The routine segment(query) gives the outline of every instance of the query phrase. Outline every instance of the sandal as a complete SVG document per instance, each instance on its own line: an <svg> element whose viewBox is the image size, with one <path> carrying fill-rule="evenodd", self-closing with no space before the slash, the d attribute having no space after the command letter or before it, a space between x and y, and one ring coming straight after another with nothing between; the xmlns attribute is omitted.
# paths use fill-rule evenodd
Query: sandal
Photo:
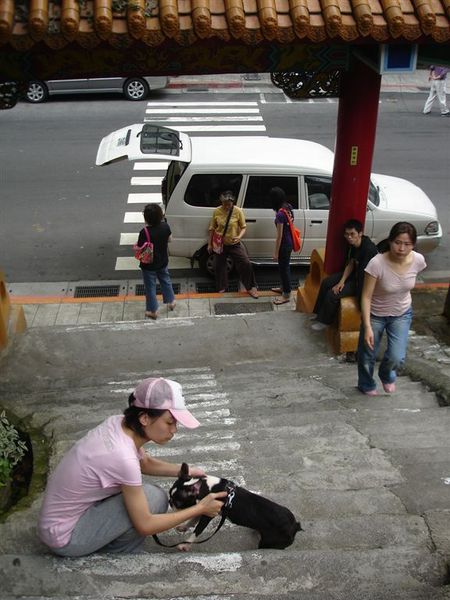
<svg viewBox="0 0 450 600"><path fill-rule="evenodd" d="M175 301L173 302L168 304L168 308L171 312L172 311L174 310L176 306L176 302Z"/></svg>
<svg viewBox="0 0 450 600"><path fill-rule="evenodd" d="M247 292L252 298L257 299L259 297L257 292L256 288L252 288L249 290L247 290Z"/></svg>
<svg viewBox="0 0 450 600"><path fill-rule="evenodd" d="M148 318L155 320L156 320L158 315L157 315L156 311L155 313L148 311L145 312L145 317Z"/></svg>
<svg viewBox="0 0 450 600"><path fill-rule="evenodd" d="M280 305L291 302L290 301L290 298L280 297L282 298L277 298L273 300L273 304L276 305Z"/></svg>
<svg viewBox="0 0 450 600"><path fill-rule="evenodd" d="M278 294L282 294L282 289L278 287L273 287L275 288L271 288L271 291Z"/></svg>

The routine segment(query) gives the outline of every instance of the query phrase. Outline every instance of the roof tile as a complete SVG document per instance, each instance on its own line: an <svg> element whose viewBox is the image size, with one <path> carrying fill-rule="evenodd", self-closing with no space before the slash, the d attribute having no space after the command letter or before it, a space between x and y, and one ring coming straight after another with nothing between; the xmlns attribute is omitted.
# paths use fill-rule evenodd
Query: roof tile
<svg viewBox="0 0 450 600"><path fill-rule="evenodd" d="M215 38L225 40L237 39L252 45L271 40L290 44L295 38L315 42L333 40L351 41L366 38L378 42L396 39L410 41L427 38L436 42L450 42L450 0L123 0L119 3L112 0L31 0L27 4L21 0L0 0L0 44L8 44L17 49L26 49L41 41L53 48L60 48L74 41L84 48L94 47L105 40L115 47L125 47L140 39L148 46L158 46L171 39L182 45L190 45L201 39Z"/></svg>

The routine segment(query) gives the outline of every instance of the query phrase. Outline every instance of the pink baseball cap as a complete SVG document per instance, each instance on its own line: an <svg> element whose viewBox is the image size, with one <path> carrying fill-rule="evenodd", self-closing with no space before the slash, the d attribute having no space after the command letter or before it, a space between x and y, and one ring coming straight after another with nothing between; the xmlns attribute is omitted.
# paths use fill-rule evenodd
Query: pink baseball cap
<svg viewBox="0 0 450 600"><path fill-rule="evenodd" d="M173 417L186 428L195 428L200 425L199 421L187 410L182 392L182 388L179 383L169 379L161 378L147 378L138 384L134 392L135 401L133 402L133 406L149 409L169 410Z"/></svg>

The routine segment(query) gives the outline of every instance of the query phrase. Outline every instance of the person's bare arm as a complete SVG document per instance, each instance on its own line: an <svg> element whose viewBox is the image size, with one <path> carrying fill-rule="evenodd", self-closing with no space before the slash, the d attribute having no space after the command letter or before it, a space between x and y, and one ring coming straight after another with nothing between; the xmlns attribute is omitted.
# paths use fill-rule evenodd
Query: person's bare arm
<svg viewBox="0 0 450 600"><path fill-rule="evenodd" d="M146 454L146 455L140 462L141 472L146 475L161 477L178 477L181 468L181 464L176 464L163 461ZM189 474L195 478L206 474L203 469L196 467L189 467Z"/></svg>
<svg viewBox="0 0 450 600"><path fill-rule="evenodd" d="M275 248L273 256L273 260L277 262L282 239L283 229L284 226L283 223L278 223L276 224L276 228L277 236L275 242Z"/></svg>
<svg viewBox="0 0 450 600"><path fill-rule="evenodd" d="M372 296L376 283L377 279L371 275L365 273L363 288L361 299L361 313L364 330L364 342L372 351L374 347L374 338L370 320L370 312Z"/></svg>
<svg viewBox="0 0 450 600"><path fill-rule="evenodd" d="M346 266L341 277L341 278L338 283L333 286L332 289L333 293L337 294L341 292L345 284L345 283L350 276L354 269L355 262L352 258Z"/></svg>
<svg viewBox="0 0 450 600"><path fill-rule="evenodd" d="M153 535L173 528L188 520L204 515L212 518L218 515L223 507L223 503L220 499L224 499L228 493L224 492L210 493L197 504L189 508L174 512L161 514L154 514L150 512L147 499L142 486L133 486L123 485L121 488L125 505L132 524L139 534L145 536Z"/></svg>

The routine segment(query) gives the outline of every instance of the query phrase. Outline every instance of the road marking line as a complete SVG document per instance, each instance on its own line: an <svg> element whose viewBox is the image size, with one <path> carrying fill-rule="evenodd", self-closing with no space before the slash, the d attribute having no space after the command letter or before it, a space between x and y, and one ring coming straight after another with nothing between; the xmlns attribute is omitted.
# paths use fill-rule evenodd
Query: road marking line
<svg viewBox="0 0 450 600"><path fill-rule="evenodd" d="M139 262L133 257L117 257L116 260L115 271L139 271Z"/></svg>
<svg viewBox="0 0 450 600"><path fill-rule="evenodd" d="M224 114L256 114L260 112L258 108L244 108L240 109L226 108L210 108L212 109L204 108L190 108L188 111L183 108L168 108L166 109L146 109L146 114L183 114L187 113L192 114L203 114L207 113Z"/></svg>
<svg viewBox="0 0 450 600"><path fill-rule="evenodd" d="M124 223L136 223L143 224L144 222L144 218L142 212L125 212L124 219ZM142 194L143 196L146 194Z"/></svg>
<svg viewBox="0 0 450 600"><path fill-rule="evenodd" d="M129 257L117 257L116 260L115 271L139 271L139 262L132 256ZM169 268L176 269L185 269L190 268L190 260L185 258L179 257L169 257Z"/></svg>
<svg viewBox="0 0 450 600"><path fill-rule="evenodd" d="M165 107L172 106L176 107L180 106L184 107L213 106L257 106L258 103L256 101L230 102L186 102L180 101L182 102L148 102L147 105L152 107L155 106L160 106Z"/></svg>
<svg viewBox="0 0 450 600"><path fill-rule="evenodd" d="M163 178L163 176L159 176L161 177L132 177L131 180L131 186L135 185L139 186L150 185L148 186L155 185L160 186Z"/></svg>
<svg viewBox="0 0 450 600"><path fill-rule="evenodd" d="M220 122L263 121L263 117L261 116L201 116L192 116L192 117L187 114L185 118L179 117L164 117L146 118L146 122L159 122L163 123L172 122L178 123L182 121L201 122L212 122L210 121Z"/></svg>
<svg viewBox="0 0 450 600"><path fill-rule="evenodd" d="M266 131L266 127L264 125L234 126L230 125L216 126L186 126L180 125L178 126L173 126L172 128L182 132L205 132L224 131L228 132L235 131L233 132L246 131Z"/></svg>
<svg viewBox="0 0 450 600"><path fill-rule="evenodd" d="M125 246L130 246L135 244L137 241L138 235L137 231L133 233L121 233L120 236L120 240L119 244L122 246L127 245Z"/></svg>
<svg viewBox="0 0 450 600"><path fill-rule="evenodd" d="M161 451L161 455L168 456L183 456L188 452L194 454L209 454L213 452L227 451L231 452L235 452L241 449L239 442L222 442L220 443L201 446L199 445L194 446L190 444L189 451L185 446L177 448L164 446L164 449L157 448ZM153 454L153 447L152 452Z"/></svg>
<svg viewBox="0 0 450 600"><path fill-rule="evenodd" d="M154 193L130 193L128 196L127 203L131 204L140 203L144 204L161 203L162 201L162 197L160 192L156 192Z"/></svg>
<svg viewBox="0 0 450 600"><path fill-rule="evenodd" d="M153 170L160 170L165 172L167 170L169 163L167 162L135 162L133 168L133 169L138 171Z"/></svg>

